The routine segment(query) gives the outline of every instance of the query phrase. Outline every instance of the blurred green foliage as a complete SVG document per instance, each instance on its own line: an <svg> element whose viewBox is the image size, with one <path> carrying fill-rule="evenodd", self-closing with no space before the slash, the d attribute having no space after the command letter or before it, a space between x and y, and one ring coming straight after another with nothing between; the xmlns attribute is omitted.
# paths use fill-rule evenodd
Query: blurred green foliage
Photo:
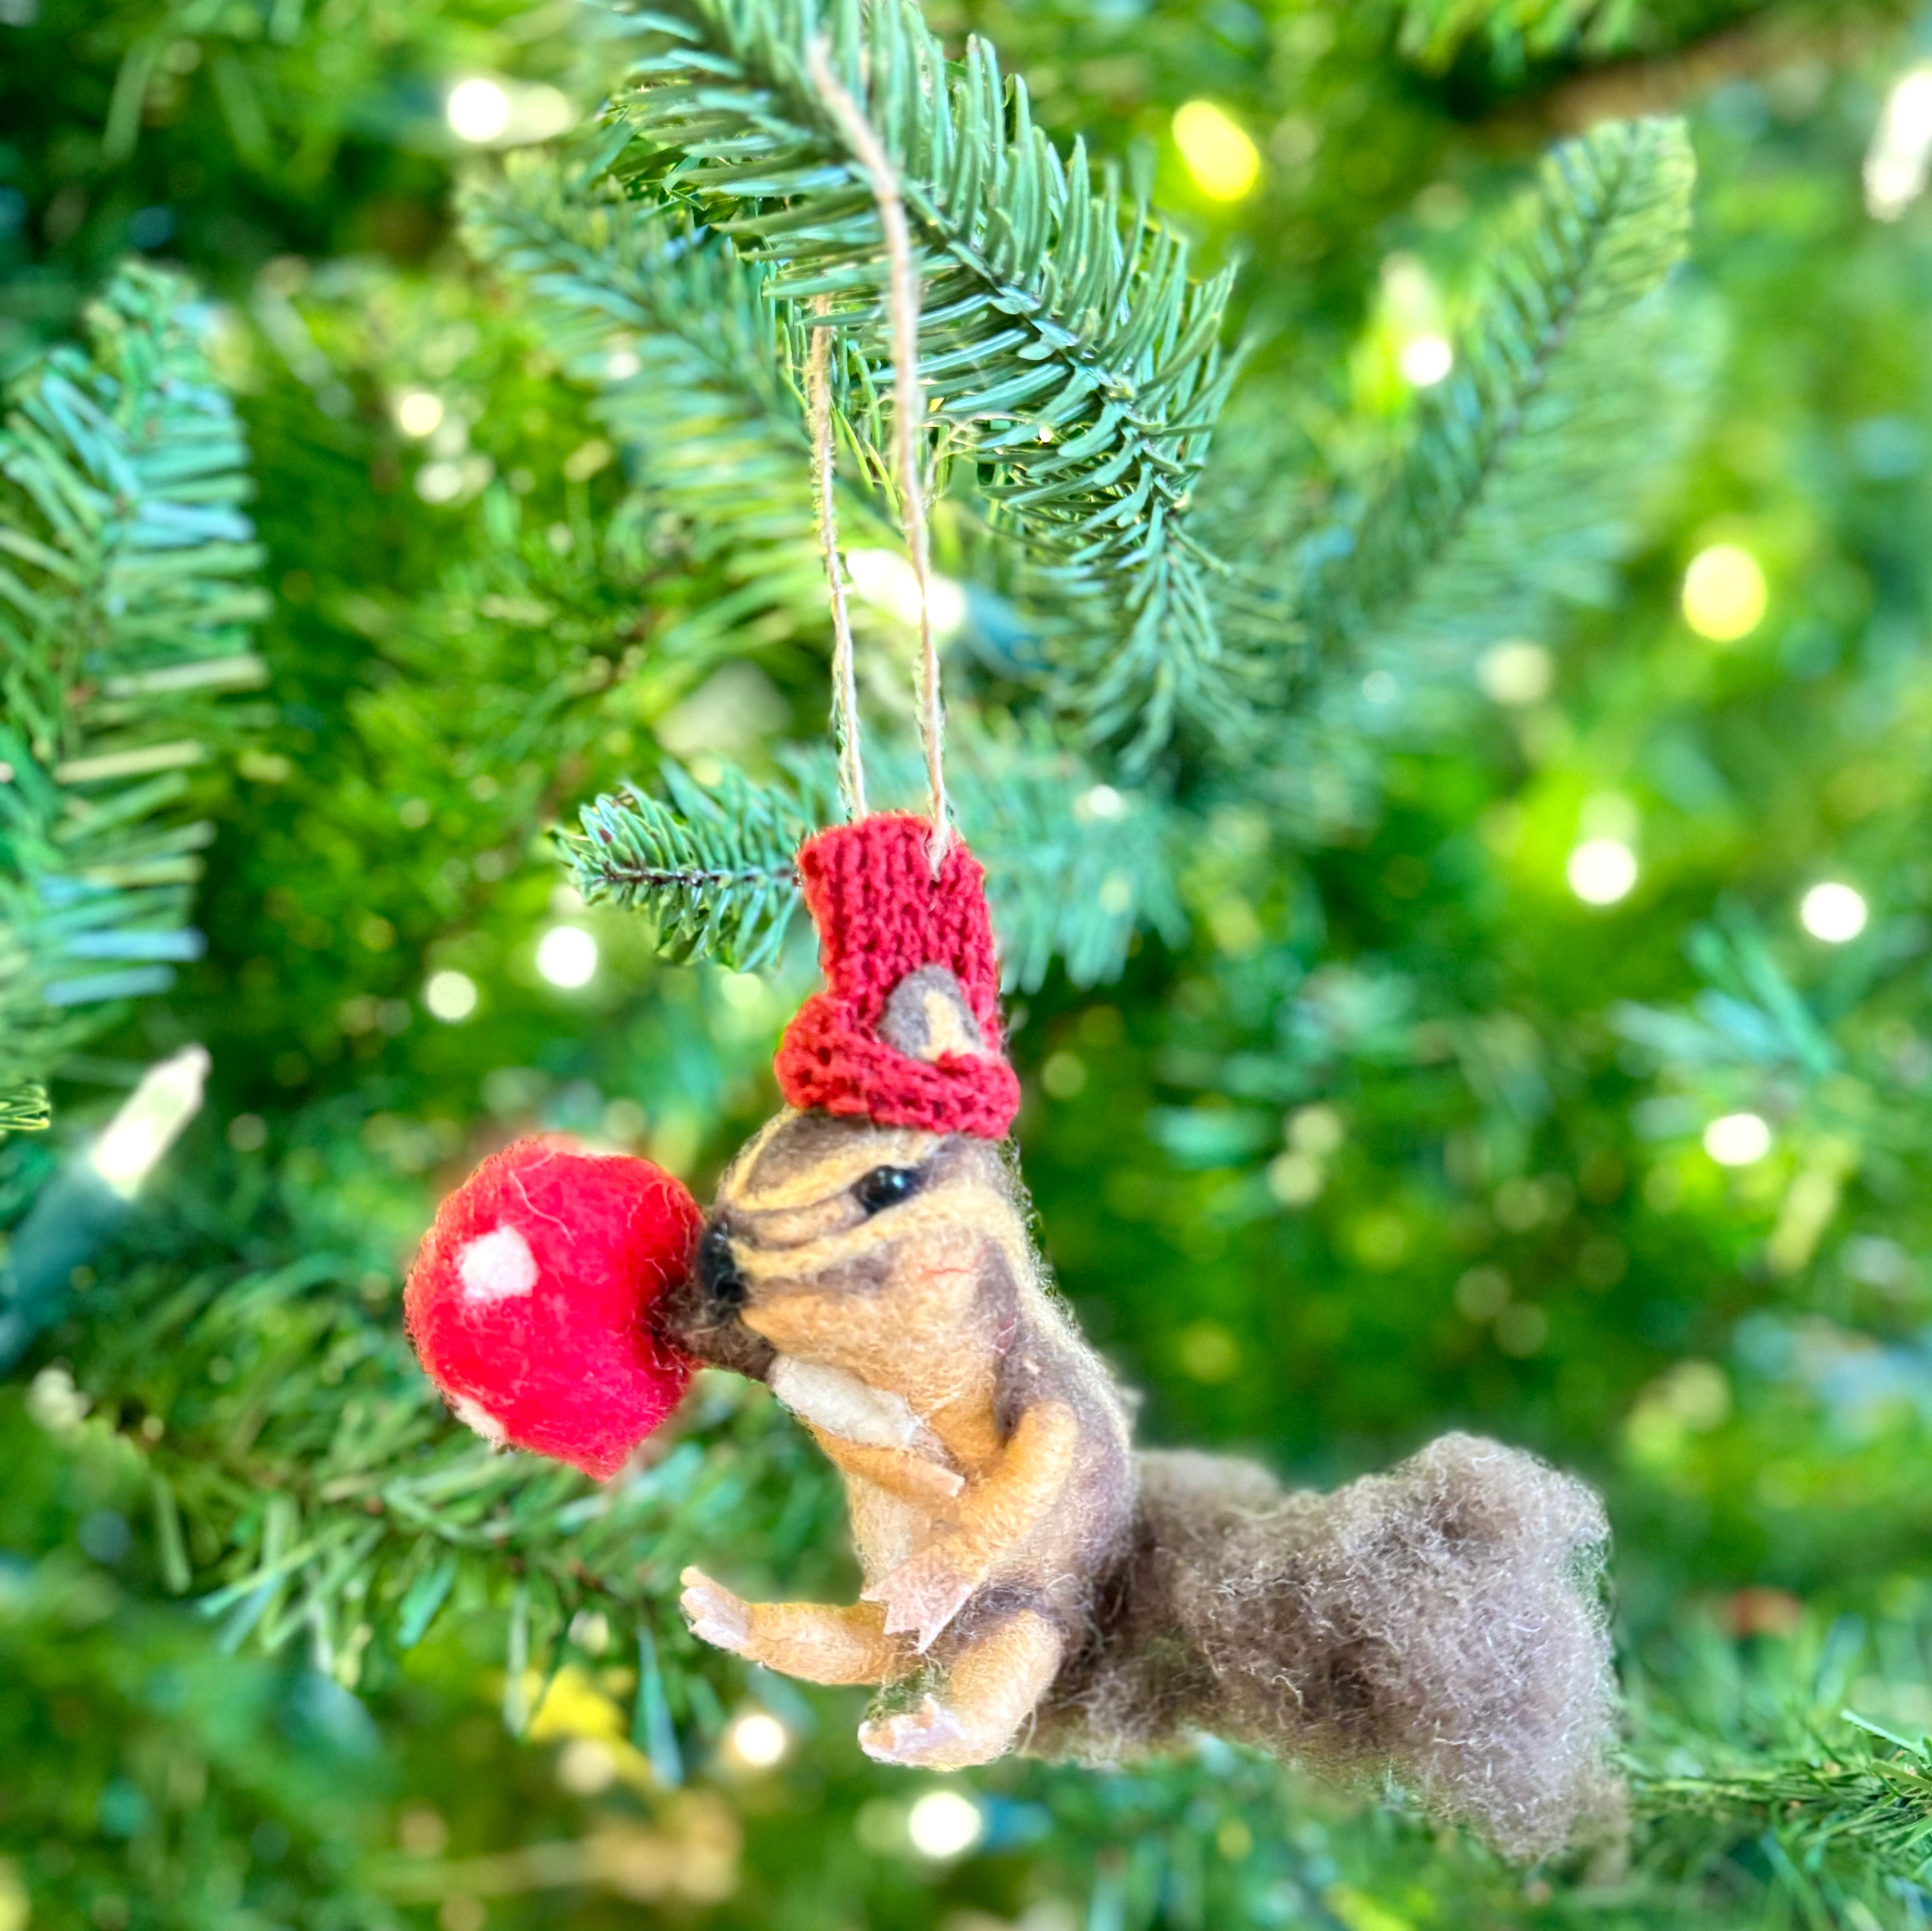
<svg viewBox="0 0 1932 1931"><path fill-rule="evenodd" d="M1178 849L1141 851L1106 981L1046 963L1045 939L1014 1006L1022 1140L1047 1246L1088 1332L1144 1393L1148 1439L1234 1446L1330 1482L1454 1425L1535 1446L1601 1484L1616 1533L1639 1820L1628 1869L1511 1872L1395 1808L1365 1805L1205 1744L1195 1760L1103 1779L1013 1763L970 1779L987 1833L957 1860L922 1857L908 1833L925 1786L866 1763L850 1698L754 1679L699 1648L668 1608L677 1561L698 1548L750 1587L848 1589L837 1505L816 1460L757 1393L710 1385L668 1454L608 1499L572 1477L488 1456L441 1416L406 1356L398 1288L436 1193L483 1150L538 1125L628 1146L703 1185L772 1104L768 1054L810 962L796 942L765 978L657 956L634 914L584 907L566 886L550 829L670 759L715 786L728 766L770 783L781 746L820 737L824 668L810 587L745 567L782 553L796 520L724 543L679 495L699 411L606 366L570 292L497 245L466 253L453 184L473 171L443 101L456 79L553 89L580 114L616 81L626 42L590 9L363 1L0 5L0 365L10 376L80 323L130 251L178 263L218 305L207 341L246 428L271 677L245 740L184 779L181 806L214 825L194 913L208 953L54 1080L55 1128L0 1141L0 1219L16 1221L151 1058L190 1038L215 1058L208 1105L116 1248L0 1398L0 1926L1923 1924L1923 1728L1932 1725L1932 216L1867 211L1860 170L1889 90L1926 45L1892 6L936 5L927 16L956 52L970 26L1028 77L1036 119L1151 183L1232 296L1252 347L1219 435L1203 512L1240 533L1243 560L1303 560L1321 532L1348 526L1452 391L1416 386L1402 354L1420 333L1481 340L1502 236L1556 137L1611 116L1682 111L1700 168L1688 259L1594 468L1573 446L1555 488L1600 491L1620 532L1580 601L1457 605L1463 656L1318 656L1268 786L1184 745L1151 800L1187 813ZM1024 690L1010 623L1015 584L968 530L947 566L971 579L974 612L950 668L993 753ZM1742 638L1719 643L1686 621L1688 565L1733 544L1758 563L1766 608ZM1183 161L1173 113L1198 98L1235 119L1260 158L1245 198L1218 202ZM902 626L862 612L868 716L904 720ZM1634 888L1607 906L1568 881L1580 845L1609 840L1634 854ZM1828 946L1796 914L1821 881L1855 886L1870 923ZM548 984L538 938L558 922L601 948L581 990ZM735 1762L730 1720L764 1710L790 1749L770 1771ZM1769 1150L1737 1167L1705 1149L1711 1123L1750 1113ZM476 994L460 1023L435 1018L425 988L458 973ZM1072 796L1135 781L1106 764L1060 774Z"/></svg>

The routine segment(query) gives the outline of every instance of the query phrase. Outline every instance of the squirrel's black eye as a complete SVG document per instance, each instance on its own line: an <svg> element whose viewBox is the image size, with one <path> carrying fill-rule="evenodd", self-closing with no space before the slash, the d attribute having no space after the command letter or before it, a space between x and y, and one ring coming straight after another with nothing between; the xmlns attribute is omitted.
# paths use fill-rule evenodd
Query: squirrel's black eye
<svg viewBox="0 0 1932 1931"><path fill-rule="evenodd" d="M855 1184L852 1192L868 1217L901 1202L917 1191L922 1177L917 1169L881 1166L868 1173Z"/></svg>

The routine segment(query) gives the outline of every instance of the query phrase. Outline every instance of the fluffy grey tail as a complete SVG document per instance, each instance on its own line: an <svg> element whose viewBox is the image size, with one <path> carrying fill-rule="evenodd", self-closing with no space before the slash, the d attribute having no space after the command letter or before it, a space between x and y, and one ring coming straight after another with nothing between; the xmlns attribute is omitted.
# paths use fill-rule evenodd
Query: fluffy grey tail
<svg viewBox="0 0 1932 1931"><path fill-rule="evenodd" d="M1258 1465L1189 1452L1141 1455L1133 1542L1105 1592L1093 1642L1064 1669L1043 1708L1030 1753L1103 1764L1163 1749L1203 1729L1357 1781L1390 1776L1433 1812L1470 1825L1506 1855L1528 1860L1580 1838L1601 1841L1620 1833L1623 1793L1610 1764L1616 1706L1601 1573L1609 1532L1600 1500L1588 1488L1526 1453L1460 1434L1440 1438L1388 1474L1365 1477L1330 1494L1286 1492Z"/></svg>

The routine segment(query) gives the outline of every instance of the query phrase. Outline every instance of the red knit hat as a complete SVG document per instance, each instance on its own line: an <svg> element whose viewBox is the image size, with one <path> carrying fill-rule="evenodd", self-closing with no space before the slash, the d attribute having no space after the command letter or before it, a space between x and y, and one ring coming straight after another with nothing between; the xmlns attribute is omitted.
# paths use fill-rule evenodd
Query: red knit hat
<svg viewBox="0 0 1932 1931"><path fill-rule="evenodd" d="M808 998L786 1031L774 1064L782 1093L792 1107L870 1118L882 1124L998 1139L1006 1134L1019 1105L1019 1081L1004 1057L996 957L980 866L961 842L953 842L935 880L930 861L930 823L908 813L880 814L819 833L801 846L797 862L805 898L820 935L821 965L828 990ZM889 1001L910 976L927 967L944 967L958 983L976 1025L982 1050L940 1050L930 1059L910 1058L880 1037Z"/></svg>

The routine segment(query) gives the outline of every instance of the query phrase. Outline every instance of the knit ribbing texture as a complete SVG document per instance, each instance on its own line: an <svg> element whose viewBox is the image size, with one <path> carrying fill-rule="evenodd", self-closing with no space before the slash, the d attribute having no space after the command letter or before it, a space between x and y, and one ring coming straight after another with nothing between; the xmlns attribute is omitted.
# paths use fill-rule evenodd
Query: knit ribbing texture
<svg viewBox="0 0 1932 1931"><path fill-rule="evenodd" d="M774 1065L781 1090L790 1105L939 1133L961 1133L997 1140L1006 1134L1019 1107L1019 1081L1004 1056L996 956L981 866L961 842L954 841L935 879L930 863L931 824L911 813L881 813L820 833L801 846L797 863L805 898L819 934L826 991L809 997L785 1032ZM946 967L959 982L986 1045L986 1056L946 1053L930 1064L911 1059L883 1041L878 1031L891 993L908 975L928 965Z"/></svg>

